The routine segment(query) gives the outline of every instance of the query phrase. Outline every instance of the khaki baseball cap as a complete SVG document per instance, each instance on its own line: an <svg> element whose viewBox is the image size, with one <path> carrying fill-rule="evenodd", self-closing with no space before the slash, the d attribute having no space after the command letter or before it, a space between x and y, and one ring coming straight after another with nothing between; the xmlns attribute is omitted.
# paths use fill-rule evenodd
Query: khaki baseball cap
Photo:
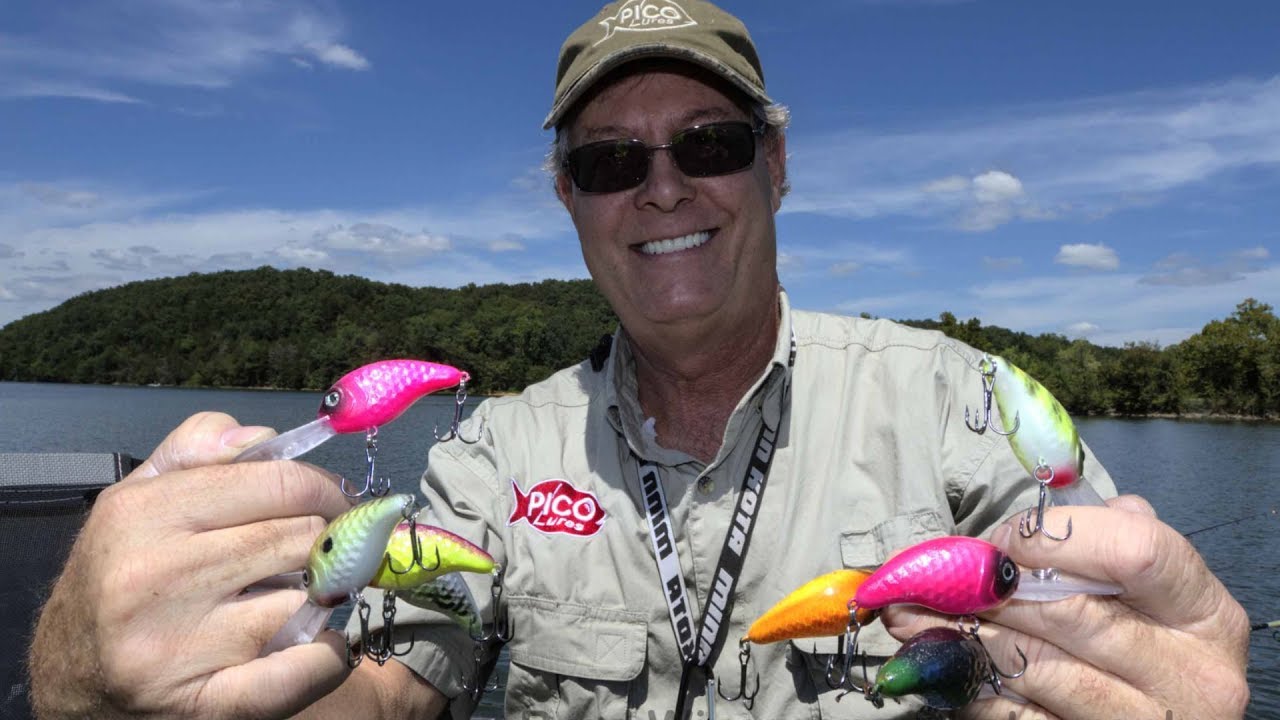
<svg viewBox="0 0 1280 720"><path fill-rule="evenodd" d="M559 57L553 106L544 123L544 130L557 126L568 111L592 86L613 69L637 59L665 57L689 62L701 66L726 80L753 100L767 105L772 102L765 92L763 74L757 52L744 24L735 17L705 0L619 0L605 6L591 19L571 34L562 46Z"/></svg>

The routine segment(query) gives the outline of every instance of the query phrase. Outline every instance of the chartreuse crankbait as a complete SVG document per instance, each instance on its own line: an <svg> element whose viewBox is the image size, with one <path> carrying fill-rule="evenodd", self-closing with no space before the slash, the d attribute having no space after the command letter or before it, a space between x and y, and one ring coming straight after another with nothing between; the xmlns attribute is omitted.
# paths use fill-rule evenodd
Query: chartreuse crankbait
<svg viewBox="0 0 1280 720"><path fill-rule="evenodd" d="M457 572L490 573L496 568L493 558L484 550L455 534L441 528L416 522L404 521L396 525L386 546L384 555L369 585L381 589L405 590L421 586L449 573ZM409 595L402 592L398 596L408 600Z"/></svg>
<svg viewBox="0 0 1280 720"><path fill-rule="evenodd" d="M993 396L1003 418L1014 418L1014 428L993 431L1006 436L1015 455L1024 469L1042 485L1034 525L1030 511L1020 524L1020 531L1026 538L1039 531L1054 539L1063 540L1070 536L1071 527L1069 522L1066 535L1060 538L1048 533L1043 524L1044 508L1048 502L1058 505L1105 505L1104 501L1083 476L1084 450L1076 427L1062 404L1040 383L1017 366L1002 357L987 355L980 361L979 368L983 378L984 400L987 416L979 425L969 425L975 432L984 432L990 425L990 404Z"/></svg>
<svg viewBox="0 0 1280 720"><path fill-rule="evenodd" d="M263 651L263 655L298 644L311 642L324 626L335 607L350 599L355 599L374 577L383 561L388 541L396 525L412 514L416 504L412 495L398 494L373 499L355 506L335 518L316 539L311 549L302 578L308 599L267 644Z"/></svg>
<svg viewBox="0 0 1280 720"><path fill-rule="evenodd" d="M814 578L790 593L755 620L743 640L758 644L772 643L783 640L835 636L844 632L850 621L849 603L862 583L873 574L873 568L859 569L839 569ZM877 611L859 608L855 611L857 621L864 625L875 619Z"/></svg>
<svg viewBox="0 0 1280 720"><path fill-rule="evenodd" d="M461 409L469 374L451 366L412 359L393 359L364 365L342 376L325 394L315 420L247 449L235 458L235 462L291 459L300 456L338 434L366 432L367 473L364 487L356 491L349 490L344 479L343 492L353 497L372 492L376 495L386 494L389 489L388 481L375 482L376 435L379 427L397 418L421 397L442 389L458 386L458 402L450 438L461 420Z"/></svg>

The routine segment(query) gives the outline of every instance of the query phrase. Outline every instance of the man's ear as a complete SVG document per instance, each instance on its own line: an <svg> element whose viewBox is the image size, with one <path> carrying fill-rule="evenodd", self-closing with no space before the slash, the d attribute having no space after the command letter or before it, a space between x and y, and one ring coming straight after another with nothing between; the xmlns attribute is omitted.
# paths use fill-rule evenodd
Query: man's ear
<svg viewBox="0 0 1280 720"><path fill-rule="evenodd" d="M556 194L562 204L572 217L573 211L572 203L573 197L573 193L572 180L566 171L562 170L555 175L555 188Z"/></svg>

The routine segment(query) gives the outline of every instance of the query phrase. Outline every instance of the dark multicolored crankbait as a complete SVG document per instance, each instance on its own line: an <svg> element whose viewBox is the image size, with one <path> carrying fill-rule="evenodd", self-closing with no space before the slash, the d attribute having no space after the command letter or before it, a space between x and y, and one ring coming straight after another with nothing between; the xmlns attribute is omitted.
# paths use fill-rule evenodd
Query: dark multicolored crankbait
<svg viewBox="0 0 1280 720"><path fill-rule="evenodd" d="M913 695L920 696L928 707L941 710L958 709L973 701L985 685L990 685L997 694L1001 692L1000 676L986 649L976 636L952 627L935 627L924 630L907 640L892 657L881 666L874 682L865 691L866 698L879 707L883 705L883 698L897 698Z"/></svg>

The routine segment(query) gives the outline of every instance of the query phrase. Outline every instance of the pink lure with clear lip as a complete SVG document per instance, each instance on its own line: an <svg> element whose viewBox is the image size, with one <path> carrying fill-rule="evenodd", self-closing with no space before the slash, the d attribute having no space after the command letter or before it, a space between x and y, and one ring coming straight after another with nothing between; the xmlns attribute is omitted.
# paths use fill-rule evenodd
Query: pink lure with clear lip
<svg viewBox="0 0 1280 720"><path fill-rule="evenodd" d="M327 417L334 431L341 433L368 431L394 420L419 398L435 391L455 386L469 379L468 374L451 366L417 360L395 359L376 362L359 367L340 378L325 394L317 417Z"/></svg>
<svg viewBox="0 0 1280 720"><path fill-rule="evenodd" d="M913 604L951 615L969 615L992 608L1009 598L1018 587L1019 569L1009 556L992 544L980 539L960 536L950 536L925 541L904 550L890 559L860 585L855 596L858 609L873 610L896 604Z"/></svg>

